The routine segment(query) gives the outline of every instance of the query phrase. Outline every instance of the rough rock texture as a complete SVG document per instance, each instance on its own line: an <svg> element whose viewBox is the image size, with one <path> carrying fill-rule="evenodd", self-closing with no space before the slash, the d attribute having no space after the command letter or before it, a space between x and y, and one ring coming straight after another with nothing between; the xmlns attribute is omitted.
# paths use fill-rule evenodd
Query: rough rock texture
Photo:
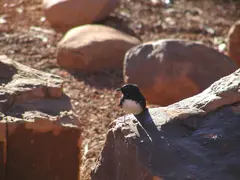
<svg viewBox="0 0 240 180"><path fill-rule="evenodd" d="M81 131L79 127L79 122L75 115L71 110L71 106L69 98L62 93L62 85L63 81L57 76L39 71L28 67L13 61L2 54L0 57L0 179L7 180L19 179L30 180L51 180L55 179L64 180L68 179L75 180L79 179L80 154L81 136Z"/></svg>
<svg viewBox="0 0 240 180"><path fill-rule="evenodd" d="M228 35L228 41L229 39L228 46L228 54L238 65L240 68L240 20L236 22L230 29Z"/></svg>
<svg viewBox="0 0 240 180"><path fill-rule="evenodd" d="M172 180L180 179L217 180L236 180L240 179L240 147L239 143L240 133L240 68L239 70L217 81L204 91L197 95L166 107L152 108L135 118L132 114L120 118L113 122L107 135L106 142L98 161L91 175L93 180L116 180L130 180L134 179L143 180L161 179ZM137 121L144 122L144 129Z"/></svg>
<svg viewBox="0 0 240 180"><path fill-rule="evenodd" d="M98 25L84 25L70 30L63 38L58 45L57 56L57 60L60 66L69 69L76 69L89 72L92 71L98 71L103 69L107 69L122 68L124 56L127 50L136 45L140 43L140 41L134 37L121 32L112 28L106 26Z"/></svg>
<svg viewBox="0 0 240 180"><path fill-rule="evenodd" d="M124 81L127 83L134 83L138 85L149 103L157 104L163 106L168 105L201 92L214 82L224 76L228 75L237 69L237 65L226 56L218 52L211 48L207 47L202 44L195 42L179 40L162 40L154 42L150 42L131 48L126 54L124 62Z"/></svg>
<svg viewBox="0 0 240 180"><path fill-rule="evenodd" d="M101 20L105 18L115 9L119 2L119 0L97 0L99 1L93 0L43 0L43 7L47 20L58 30L62 30L64 31L73 27L86 24L90 24L93 22Z"/></svg>

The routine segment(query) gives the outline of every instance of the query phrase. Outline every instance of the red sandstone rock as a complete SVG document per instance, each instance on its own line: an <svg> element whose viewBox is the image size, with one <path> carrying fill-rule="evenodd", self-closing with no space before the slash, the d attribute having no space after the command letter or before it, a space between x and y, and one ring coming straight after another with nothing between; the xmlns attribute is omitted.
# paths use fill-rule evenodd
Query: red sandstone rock
<svg viewBox="0 0 240 180"><path fill-rule="evenodd" d="M162 40L154 42L150 42L139 45L132 48L126 53L124 64L124 79L125 83L132 83L137 84L149 103L157 104L163 106L168 105L201 92L208 87L214 82L224 76L228 75L237 69L237 65L230 59L226 56L214 50L199 43L180 40Z"/></svg>
<svg viewBox="0 0 240 180"><path fill-rule="evenodd" d="M99 71L106 69L118 69L122 68L124 56L127 50L141 42L136 38L109 27L100 25L86 25L84 26L80 26L69 31L58 44L57 57L57 61L60 66L64 68L71 69L88 72Z"/></svg>
<svg viewBox="0 0 240 180"><path fill-rule="evenodd" d="M102 20L108 16L116 7L118 4L119 0L97 0L99 1L93 0L43 0L43 7L45 14L46 18L57 30L64 31L76 26L87 24L90 24L97 21Z"/></svg>

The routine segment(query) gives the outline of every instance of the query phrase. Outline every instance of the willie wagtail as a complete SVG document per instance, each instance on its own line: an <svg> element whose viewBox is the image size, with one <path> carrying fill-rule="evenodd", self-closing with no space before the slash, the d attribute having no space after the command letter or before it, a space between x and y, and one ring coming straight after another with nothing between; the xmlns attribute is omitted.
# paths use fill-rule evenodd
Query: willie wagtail
<svg viewBox="0 0 240 180"><path fill-rule="evenodd" d="M145 109L146 111L146 101L144 97L141 93L137 85L133 84L128 84L124 85L120 88L115 89L118 91L121 91L123 95L122 96L120 100L120 102L119 106L124 109L127 113L132 113L133 115L137 115L141 114Z"/></svg>

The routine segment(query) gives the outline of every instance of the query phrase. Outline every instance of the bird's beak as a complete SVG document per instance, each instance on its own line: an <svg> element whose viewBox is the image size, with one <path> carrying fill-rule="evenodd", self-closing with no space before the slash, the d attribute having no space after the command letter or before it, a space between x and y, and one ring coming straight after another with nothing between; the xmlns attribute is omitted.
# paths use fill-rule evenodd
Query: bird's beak
<svg viewBox="0 0 240 180"><path fill-rule="evenodd" d="M121 88L117 88L116 91L121 91Z"/></svg>

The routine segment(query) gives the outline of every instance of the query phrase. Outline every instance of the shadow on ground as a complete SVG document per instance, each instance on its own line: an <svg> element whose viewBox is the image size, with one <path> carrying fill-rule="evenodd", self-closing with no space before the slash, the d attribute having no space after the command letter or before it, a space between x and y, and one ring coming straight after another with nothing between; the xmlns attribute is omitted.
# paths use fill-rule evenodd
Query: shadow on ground
<svg viewBox="0 0 240 180"><path fill-rule="evenodd" d="M84 81L85 83L85 84L89 85L98 89L115 89L119 87L123 84L123 78L122 69L118 70L108 70L91 73L87 73L75 71L68 71L71 75L75 77L78 81Z"/></svg>

